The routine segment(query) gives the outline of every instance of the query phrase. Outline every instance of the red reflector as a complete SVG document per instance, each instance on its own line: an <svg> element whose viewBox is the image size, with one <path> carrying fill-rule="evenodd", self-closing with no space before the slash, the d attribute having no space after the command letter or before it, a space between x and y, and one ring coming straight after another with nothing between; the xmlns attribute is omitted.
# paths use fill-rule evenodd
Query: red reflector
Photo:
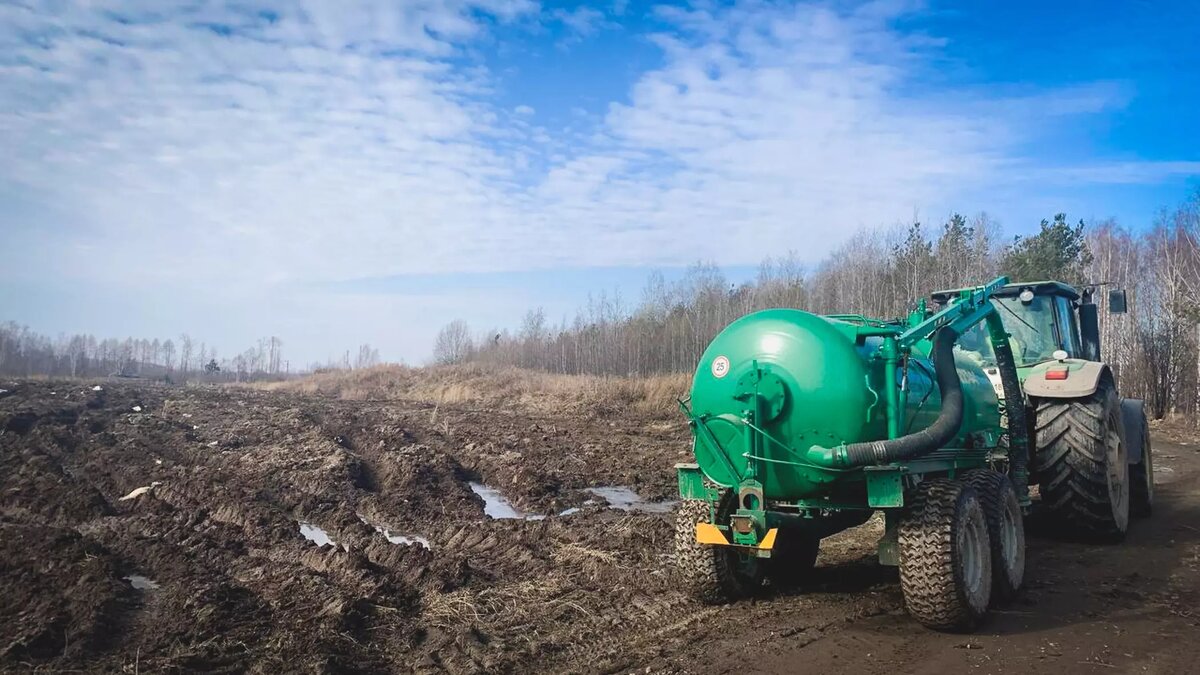
<svg viewBox="0 0 1200 675"><path fill-rule="evenodd" d="M1055 370L1047 370L1045 374L1045 380L1066 380L1068 377L1069 369L1057 369Z"/></svg>

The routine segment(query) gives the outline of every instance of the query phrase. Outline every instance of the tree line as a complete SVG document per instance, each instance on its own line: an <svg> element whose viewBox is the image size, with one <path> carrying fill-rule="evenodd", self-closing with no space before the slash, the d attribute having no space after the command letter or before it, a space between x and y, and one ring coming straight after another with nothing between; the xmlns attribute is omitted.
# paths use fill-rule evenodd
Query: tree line
<svg viewBox="0 0 1200 675"><path fill-rule="evenodd" d="M237 380L284 374L288 366L282 352L282 339L273 336L261 339L253 346L229 358L219 357L217 349L184 333L178 339L98 338L90 334L62 335L52 338L10 321L0 324L0 375L23 377L33 376L70 377L105 377L110 376L182 379L197 377L218 380Z"/></svg>
<svg viewBox="0 0 1200 675"><path fill-rule="evenodd" d="M806 267L795 254L766 259L752 280L732 285L717 266L706 262L693 265L680 279L669 283L659 272L650 275L639 301L629 304L617 293L594 294L571 320L552 323L541 308L528 311L516 329L494 329L477 334L461 319L444 326L436 338L433 357L437 363L485 362L565 373L633 376L691 371L710 340L729 323L748 312L775 307L795 307L819 313L855 313L884 318L905 316L913 301L936 290L981 284L1004 273L1016 281L1054 279L1077 285L1104 284L1128 290L1129 313L1112 316L1107 311L1107 294L1099 291L1103 356L1116 370L1123 394L1146 399L1154 416L1200 413L1200 196L1200 191L1176 208L1162 211L1148 227L1132 229L1111 220L1087 224L1059 214L1042 222L1034 235L1010 237L986 213L970 218L956 214L934 227L917 221L904 228L860 230L818 264Z"/></svg>
<svg viewBox="0 0 1200 675"><path fill-rule="evenodd" d="M352 361L350 349L341 357L324 364L314 363L305 368L295 368L283 354L283 340L275 336L261 338L252 346L230 357L220 357L217 349L184 333L176 339L98 338L90 334L64 335L52 338L10 321L0 324L0 376L19 377L41 376L90 378L115 376L149 378L177 382L192 380L241 382L246 381L276 379L306 372L370 367L380 362L379 351L368 344L360 345Z"/></svg>

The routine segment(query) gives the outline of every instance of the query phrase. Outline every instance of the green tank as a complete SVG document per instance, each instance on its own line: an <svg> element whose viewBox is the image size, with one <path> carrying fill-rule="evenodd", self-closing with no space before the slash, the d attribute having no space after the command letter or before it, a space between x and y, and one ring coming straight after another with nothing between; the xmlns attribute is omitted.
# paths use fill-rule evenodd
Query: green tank
<svg viewBox="0 0 1200 675"><path fill-rule="evenodd" d="M721 487L734 487L749 473L762 484L762 495L767 500L792 501L829 493L832 484L861 478L861 469L830 468L811 463L805 458L812 447L829 448L890 438L886 394L889 383L902 388L899 434L910 434L930 426L942 410L928 340L915 343L906 362L894 360L895 380L889 380L883 338L870 335L871 322L833 319L794 309L773 309L752 313L732 323L713 340L700 359L691 389L691 407L694 423L705 427L715 442L704 442L698 429L694 450L697 464L707 478ZM955 360L964 396L963 419L959 432L947 447L976 448L995 445L1001 430L998 396L984 371L968 351L955 347ZM754 428L746 424L749 401L757 401ZM747 466L752 455L758 458L752 471Z"/></svg>
<svg viewBox="0 0 1200 675"><path fill-rule="evenodd" d="M681 582L701 601L718 602L754 595L767 579L773 588L795 588L809 578L824 538L863 523L882 511L885 529L877 547L880 563L898 566L906 608L923 624L937 629L970 630L987 611L995 586L998 597L1011 597L1024 577L1023 513L1030 505L1028 466L1030 444L1025 400L1007 328L991 298L1009 282L1002 276L985 285L957 290L941 299L934 310L918 298L907 316L884 320L852 315L820 316L791 308L755 312L732 323L713 340L698 362L689 400L679 402L694 437L694 461L675 464L681 502L676 515L674 562ZM983 368L982 348L989 347L1007 404L1008 428L1002 426L998 395Z"/></svg>

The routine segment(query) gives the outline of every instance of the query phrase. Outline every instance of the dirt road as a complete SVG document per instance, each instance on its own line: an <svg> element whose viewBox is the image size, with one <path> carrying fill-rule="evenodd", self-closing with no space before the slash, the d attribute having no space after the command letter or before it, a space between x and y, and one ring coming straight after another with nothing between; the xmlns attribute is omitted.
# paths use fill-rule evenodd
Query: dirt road
<svg viewBox="0 0 1200 675"><path fill-rule="evenodd" d="M1194 446L1158 439L1159 505L1154 519L1137 522L1125 546L1099 547L1032 539L1028 591L975 636L948 636L925 631L904 617L894 571L874 564L875 524L826 540L813 584L796 593L722 607L700 607L675 590L670 579L672 464L686 456L686 430L678 420L603 410L591 414L431 405L420 401L349 401L252 390L165 387L117 382L0 382L0 668L12 670L283 672L799 672L1189 672L1200 653L1195 609L1200 591L1200 455Z"/></svg>
<svg viewBox="0 0 1200 675"><path fill-rule="evenodd" d="M653 669L734 672L959 673L1185 673L1200 670L1200 466L1199 448L1156 436L1157 504L1152 519L1135 521L1123 545L1101 546L1060 542L1040 532L1029 539L1028 587L1012 606L1000 609L976 635L947 635L921 629L904 615L895 571L873 565L870 542L852 539L862 558L856 561L849 550L838 550L837 561L825 559L818 570L821 579L795 596L730 607L670 645Z"/></svg>

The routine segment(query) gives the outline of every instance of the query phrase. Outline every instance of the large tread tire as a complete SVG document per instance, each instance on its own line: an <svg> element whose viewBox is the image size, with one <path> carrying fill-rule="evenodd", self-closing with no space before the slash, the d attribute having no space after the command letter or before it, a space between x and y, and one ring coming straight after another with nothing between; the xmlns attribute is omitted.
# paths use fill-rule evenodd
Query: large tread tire
<svg viewBox="0 0 1200 675"><path fill-rule="evenodd" d="M901 587L906 607L910 615L925 626L936 630L962 632L973 630L986 614L990 602L992 578L990 549L984 509L976 491L966 483L944 479L933 479L922 482L915 491L910 507L901 519L898 533Z"/></svg>
<svg viewBox="0 0 1200 675"><path fill-rule="evenodd" d="M1119 400L1112 382L1106 378L1092 395L1078 399L1044 399L1038 402L1036 412L1036 449L1032 464L1033 474L1039 485L1042 512L1064 533L1073 536L1081 534L1087 537L1110 542L1120 541L1127 531L1129 515L1129 470Z"/></svg>
<svg viewBox="0 0 1200 675"><path fill-rule="evenodd" d="M1026 563L1026 540L1023 513L1016 492L1008 475L989 469L976 469L963 474L962 479L973 487L981 499L988 526L992 568L992 597L994 605L1011 601L1023 586Z"/></svg>
<svg viewBox="0 0 1200 675"><path fill-rule="evenodd" d="M683 500L676 513L675 544L675 566L681 584L688 593L698 600L707 604L716 604L734 601L757 593L761 587L762 575L759 569L747 573L737 551L731 547L702 545L696 541L695 527L698 522L710 522L710 503L703 500Z"/></svg>
<svg viewBox="0 0 1200 675"><path fill-rule="evenodd" d="M773 588L784 590L794 589L810 579L819 553L820 539L800 528L783 528L779 531L771 558L765 560L765 572Z"/></svg>
<svg viewBox="0 0 1200 675"><path fill-rule="evenodd" d="M1145 416L1144 405L1141 401L1133 399L1122 400L1126 437L1132 449L1133 443L1141 441L1141 459L1138 463L1130 465L1130 516L1144 518L1152 515L1154 495L1152 449L1148 423Z"/></svg>

